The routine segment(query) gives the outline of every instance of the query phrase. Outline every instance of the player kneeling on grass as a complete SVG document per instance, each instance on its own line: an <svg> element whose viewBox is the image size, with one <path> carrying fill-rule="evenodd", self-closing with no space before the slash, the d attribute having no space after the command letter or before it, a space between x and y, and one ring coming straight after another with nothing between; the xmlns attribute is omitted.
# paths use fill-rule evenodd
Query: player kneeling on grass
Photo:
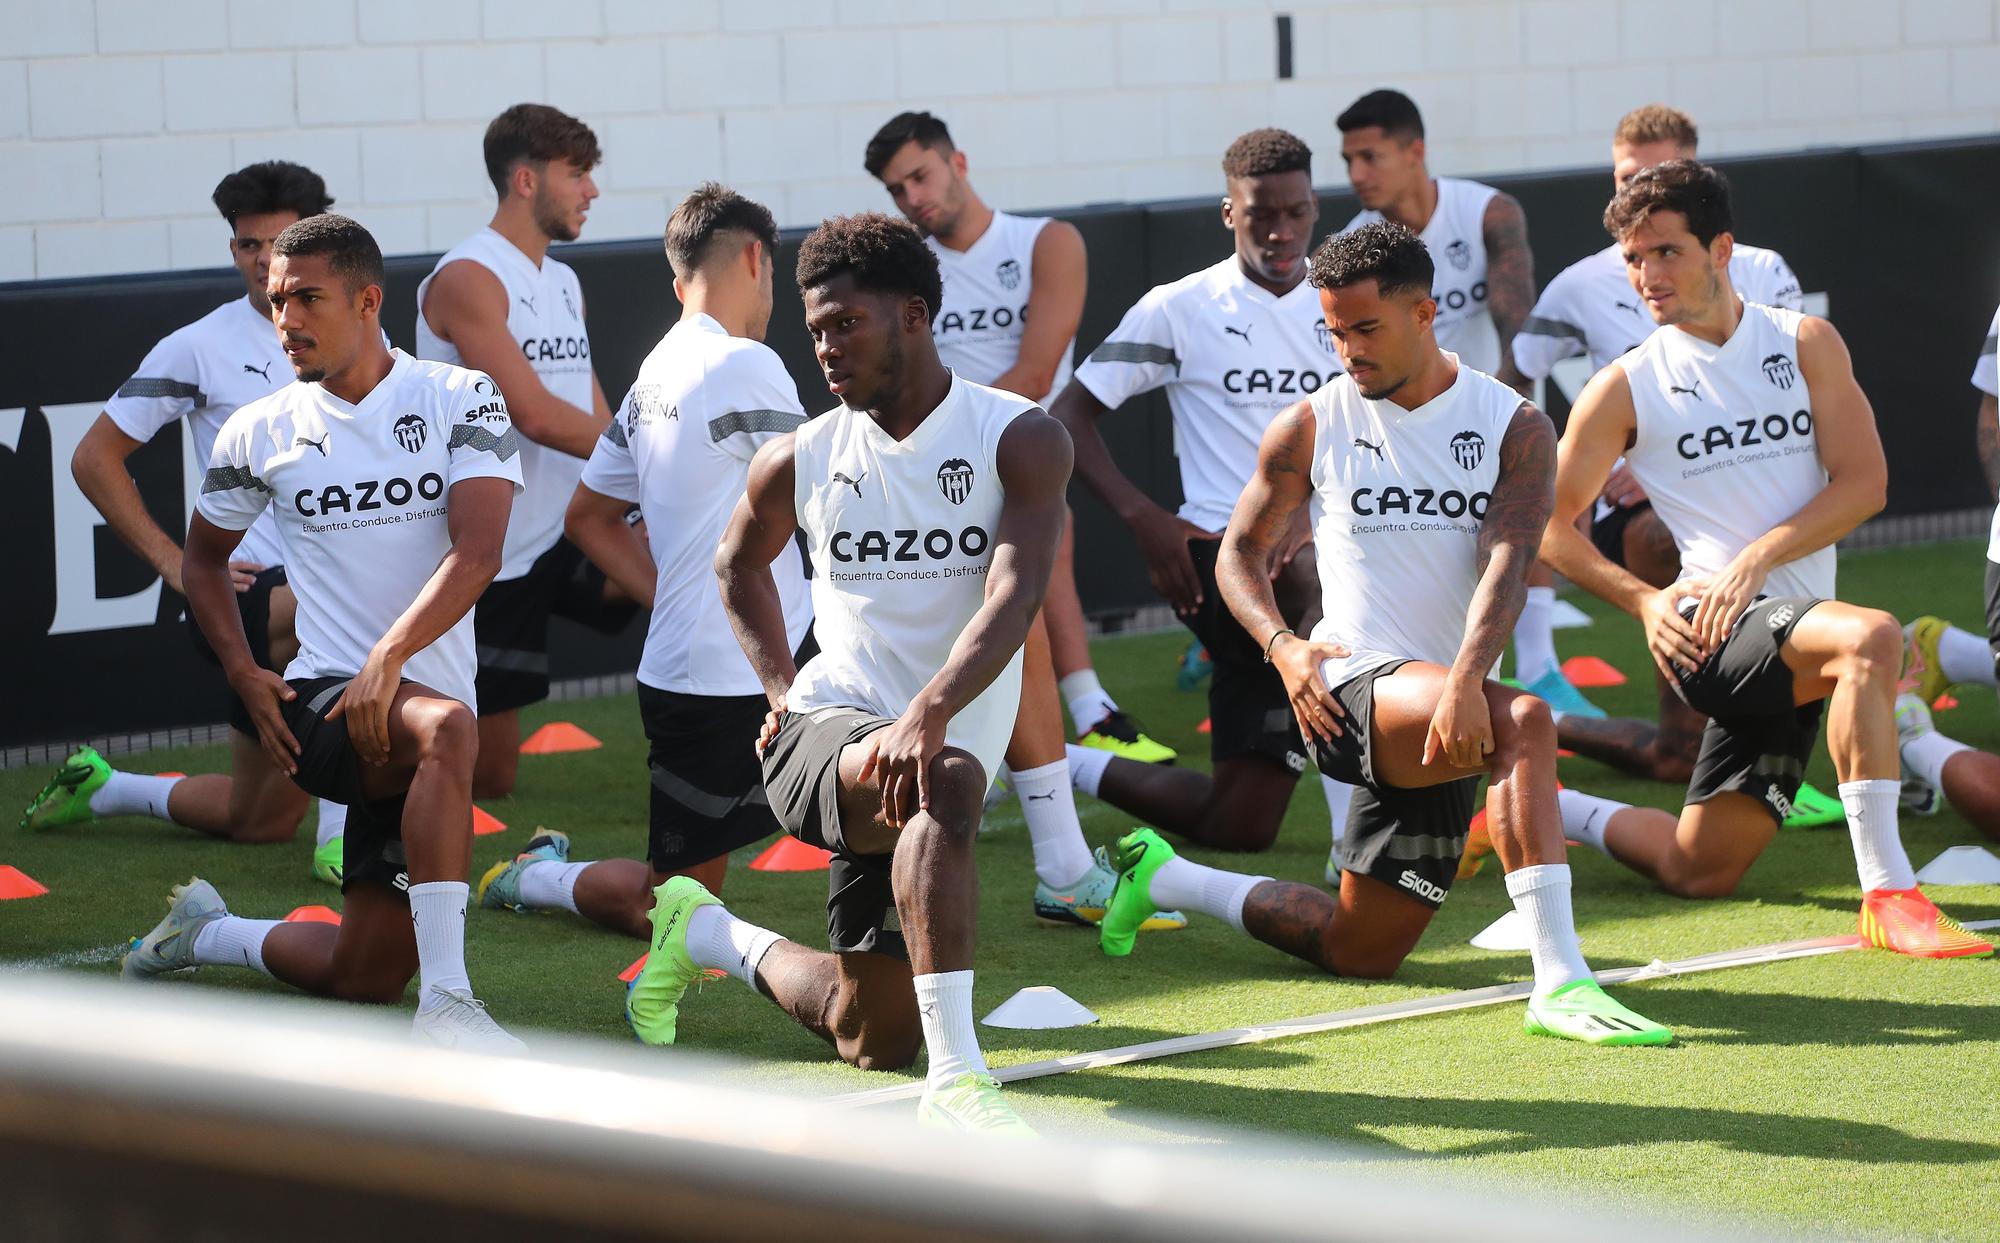
<svg viewBox="0 0 2000 1243"><path fill-rule="evenodd" d="M1182 859L1152 830L1139 829L1119 842L1120 883L1100 931L1106 953L1129 954L1137 921L1162 904L1208 913L1267 943L1337 974L1373 978L1392 975L1412 949L1451 888L1480 775L1488 775L1487 818L1513 900L1531 928L1535 980L1525 1030L1604 1045L1667 1044L1672 1032L1619 1004L1598 986L1577 945L1557 797L1554 726L1546 703L1488 678L1511 633L1553 497L1554 435L1549 419L1507 387L1437 348L1432 261L1424 244L1404 226L1378 221L1326 242L1314 256L1310 276L1348 372L1281 413L1263 436L1257 468L1236 506L1220 548L1217 581L1230 610L1276 665L1320 771L1358 787L1343 847L1339 891L1216 870ZM1324 611L1309 640L1285 627L1266 568L1297 510L1310 503Z"/></svg>
<svg viewBox="0 0 2000 1243"><path fill-rule="evenodd" d="M501 1052L520 1049L472 995L463 956L475 755L473 605L495 573L520 472L517 437L495 386L481 373L417 359L385 347L379 323L385 276L376 241L355 221L328 213L293 224L277 237L267 285L274 321L298 381L235 412L217 438L187 539L182 578L198 622L253 720L266 757L307 792L349 806L340 926L233 917L211 885L198 879L173 889L168 916L126 955L122 972L128 980L204 965L247 966L322 996L387 1004L400 1000L413 973L421 973L414 1034L437 1044ZM272 508L297 604L298 653L281 677L256 664L235 607L228 561L244 530Z"/></svg>

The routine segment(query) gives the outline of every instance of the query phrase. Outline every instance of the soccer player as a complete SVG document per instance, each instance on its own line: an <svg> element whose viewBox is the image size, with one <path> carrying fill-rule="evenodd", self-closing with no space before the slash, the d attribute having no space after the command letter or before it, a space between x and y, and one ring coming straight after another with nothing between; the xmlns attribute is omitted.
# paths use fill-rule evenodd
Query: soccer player
<svg viewBox="0 0 2000 1243"><path fill-rule="evenodd" d="M863 161L938 258L945 295L932 329L940 358L957 376L1041 402L1070 380L1075 331L1083 310L1087 275L1084 240L1068 222L998 213L986 205L967 179L967 156L955 146L944 122L928 113L904 112L891 119L870 140ZM1069 696L1082 745L1143 762L1172 762L1176 753L1144 735L1104 692L1090 666L1071 560L1074 523L1069 521L1051 578L1051 591L1024 647L1023 698L1002 775L1016 793L1030 834L1036 867L1035 914L1044 921L1088 925L1099 919L1116 879L1105 857L1093 857L1078 820L1065 746L1059 690ZM1060 680L1052 658L1052 639L1060 634L1073 660Z"/></svg>
<svg viewBox="0 0 2000 1243"><path fill-rule="evenodd" d="M222 178L211 199L230 228L229 253L246 292L157 343L80 441L71 465L79 485L125 544L155 567L169 589L182 593L182 547L150 517L125 464L130 455L163 429L189 419L198 453L205 462L223 425L236 409L290 382L265 292L273 239L289 224L325 211L332 203L321 176L300 165L274 160L247 166ZM267 762L258 745L255 725L241 700L232 696L229 718L232 729L230 773L167 778L114 770L92 747L73 754L23 814L22 828L38 829L114 815L149 815L243 844L290 840L305 811L308 797ZM229 567L236 601L253 656L262 668L281 671L298 649L293 630L294 603L274 525L267 517L246 532ZM322 801L313 873L338 884L344 807ZM216 658L189 614L189 630L198 651L213 664Z"/></svg>
<svg viewBox="0 0 2000 1243"><path fill-rule="evenodd" d="M198 621L254 721L264 755L303 789L349 805L339 926L232 916L214 887L198 878L173 889L167 915L124 959L128 980L206 965L246 966L320 995L387 1005L400 1000L413 973L420 977L413 1034L432 1043L490 1051L519 1050L471 992L463 952L476 736L471 609L498 565L512 499L519 486L518 442L494 383L485 375L388 350L379 329L385 272L375 239L351 219L324 213L289 226L274 241L267 294L296 382L237 411L219 433L189 533L182 573ZM299 651L282 677L256 664L233 603L228 560L242 535L271 509L298 606Z"/></svg>
<svg viewBox="0 0 2000 1243"><path fill-rule="evenodd" d="M1546 379L1557 362L1573 356L1587 356L1593 374L1652 334L1658 328L1628 281L1619 246L1614 243L1564 269L1550 282L1512 343L1515 364L1529 380ZM1681 785L1691 777L1705 719L1680 698L1664 675L1658 675L1658 723L1567 714L1557 720L1558 738L1562 746L1625 772ZM1607 557L1653 587L1665 587L1678 577L1680 566L1675 541L1623 464L1614 469L1605 493L1594 507L1591 539ZM1699 137L1692 118L1663 104L1648 104L1625 115L1615 129L1611 149L1615 192L1642 169L1673 159L1695 159ZM1745 301L1800 311L1804 301L1799 280L1777 252L1738 243L1731 252L1731 284Z"/></svg>
<svg viewBox="0 0 2000 1243"><path fill-rule="evenodd" d="M772 313L777 227L767 208L711 182L684 199L669 217L664 241L683 315L641 364L635 383L587 463L567 516L569 538L631 596L652 601L651 623L638 674L639 715L650 743L650 830L646 858L569 862L567 836L546 830L516 859L497 864L479 883L482 906L567 909L616 931L647 938L654 890L671 875L691 875L713 892L720 891L730 851L779 831L766 796L754 746L768 706L760 680L730 632L713 570L714 553L758 447L805 422L794 384L776 354L762 343ZM786 639L795 652L807 634L812 616L803 564L795 551L772 565ZM624 518L637 503L650 533L643 540Z"/></svg>
<svg viewBox="0 0 2000 1243"><path fill-rule="evenodd" d="M1559 573L1642 622L1653 659L1695 709L1710 717L1678 823L1651 820L1580 839L1685 897L1731 894L1786 817L1829 704L1828 738L1863 889L1859 932L1875 946L1930 957L1985 956L1994 948L1942 914L1918 888L1898 833L1899 762L1894 708L1903 636L1891 615L1835 600L1835 541L1882 507L1887 470L1869 402L1855 381L1844 342L1827 321L1740 300L1729 279L1733 222L1728 185L1718 172L1692 160L1672 160L1635 175L1609 204L1604 223L1620 247L1632 286L1662 329L1595 376L1574 405L1561 446L1555 507L1541 554ZM1621 452L1677 543L1684 579L1661 590L1614 564L1571 524L1595 501Z"/></svg>
<svg viewBox="0 0 2000 1243"><path fill-rule="evenodd" d="M474 615L479 667L480 743L474 797L500 797L514 789L520 742L519 710L548 697L548 623L552 612L610 634L621 630L638 607L563 537L565 512L594 444L610 423L610 409L592 367L582 291L573 270L548 254L551 243L576 241L598 190L590 174L602 157L596 136L584 123L549 106L519 103L493 119L484 136L484 164L500 201L489 225L444 255L418 288L417 355L484 371L498 383L520 435L524 492L510 521L501 570Z"/></svg>
<svg viewBox="0 0 2000 1243"><path fill-rule="evenodd" d="M1490 777L1486 817L1506 871L1507 890L1530 929L1534 977L1525 1030L1602 1045L1668 1044L1672 1032L1624 1007L1599 988L1578 947L1571 914L1571 880L1558 813L1553 722L1542 700L1488 678L1506 644L1551 503L1555 437L1549 419L1512 389L1438 347L1432 260L1423 242L1405 226L1383 220L1334 237L1313 255L1310 277L1347 371L1281 413L1264 434L1256 466L1221 540L1216 578L1228 606L1282 677L1289 704L1321 770L1357 787L1337 892L1212 869L1179 857L1154 831L1140 828L1119 842L1120 882L1100 931L1107 954L1130 953L1135 912L1156 898L1219 918L1255 938L1339 975L1384 978L1399 968L1450 891L1480 776ZM1304 639L1279 607L1267 568L1303 513L1311 514L1323 614Z"/></svg>
<svg viewBox="0 0 2000 1243"><path fill-rule="evenodd" d="M1220 262L1148 292L1086 361L1050 409L1071 431L1080 478L1130 527L1156 588L1210 653L1215 667L1209 693L1213 774L1137 764L1075 747L1069 757L1078 786L1178 835L1220 850L1258 851L1270 848L1307 760L1279 676L1267 666L1257 642L1230 615L1215 587L1217 545L1237 497L1255 471L1257 447L1270 420L1339 372L1339 362L1305 274L1319 204L1311 183L1311 149L1289 132L1265 128L1239 136L1222 157L1226 191L1220 214L1235 251ZM1140 393L1165 386L1174 424L1185 500L1177 514L1164 510L1126 477L1110 455L1096 423ZM1302 522L1273 558L1280 607L1296 626L1315 605L1311 557L1291 558L1310 535ZM1338 839L1352 791L1327 779L1327 799Z"/></svg>
<svg viewBox="0 0 2000 1243"><path fill-rule="evenodd" d="M942 300L937 260L907 222L872 212L827 220L801 243L796 273L817 358L839 406L760 450L715 559L725 610L772 706L759 745L770 804L789 833L834 852L828 883L829 955L807 950L733 918L692 878L670 878L656 894L653 947L627 1001L634 1030L649 1043L673 1041L680 997L703 968L719 968L751 983L858 1066L892 1068L913 1062L920 1040L930 1055L921 1120L958 1129L1021 1133L1028 1130L1001 1096L978 1047L971 1004L977 887L973 848L984 793L1007 745L1020 695L1020 651L1045 586L1062 526L1070 450L1064 430L1027 400L956 377L939 361L930 326ZM787 555L802 532L816 569L811 585L819 654L795 669L771 562Z"/></svg>
<svg viewBox="0 0 2000 1243"><path fill-rule="evenodd" d="M1534 304L1533 265L1525 216L1515 198L1480 182L1432 176L1427 167L1425 126L1416 104L1403 93L1384 89L1365 93L1336 118L1351 186L1363 208L1342 231L1381 219L1395 220L1420 235L1436 262L1437 336L1440 344L1477 371L1496 377L1527 395L1532 391L1515 364L1510 347ZM1514 631L1515 678L1560 714L1603 716L1568 680L1560 668L1553 637L1554 577L1538 565L1530 574L1527 598Z"/></svg>
<svg viewBox="0 0 2000 1243"><path fill-rule="evenodd" d="M2000 755L1971 747L1937 730L1925 700L1918 694L1904 691L1894 703L1901 763L1901 808L1919 816L1934 815L1944 801L1984 834L2000 841Z"/></svg>

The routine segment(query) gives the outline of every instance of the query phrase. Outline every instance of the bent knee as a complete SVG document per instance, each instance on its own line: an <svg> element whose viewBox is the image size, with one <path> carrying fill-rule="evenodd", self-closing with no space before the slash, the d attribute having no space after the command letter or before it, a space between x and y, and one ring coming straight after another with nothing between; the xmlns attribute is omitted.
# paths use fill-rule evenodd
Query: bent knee
<svg viewBox="0 0 2000 1243"><path fill-rule="evenodd" d="M989 781L983 767L971 754L957 747L945 747L931 762L929 768L930 789L934 804L941 799L945 806L978 809L983 803Z"/></svg>
<svg viewBox="0 0 2000 1243"><path fill-rule="evenodd" d="M238 823L232 823L229 828L229 839L234 843L248 845L262 845L288 842L295 837L301 818L293 817L286 819L254 818Z"/></svg>
<svg viewBox="0 0 2000 1243"><path fill-rule="evenodd" d="M1374 980L1389 979L1400 967L1407 955L1393 951L1372 950L1360 952L1347 951L1329 956L1334 972L1341 977Z"/></svg>
<svg viewBox="0 0 2000 1243"><path fill-rule="evenodd" d="M1204 819L1200 842L1204 847L1228 852L1258 853L1270 850L1275 845L1280 829L1280 822L1228 813L1222 809L1211 809Z"/></svg>
<svg viewBox="0 0 2000 1243"><path fill-rule="evenodd" d="M918 1033L911 1032L888 1036L866 1033L858 1037L840 1040L839 1054L848 1064L865 1071L897 1071L906 1069L915 1064L922 1042Z"/></svg>
<svg viewBox="0 0 2000 1243"><path fill-rule="evenodd" d="M439 705L427 718L423 748L428 755L472 758L478 752L477 717L465 704L451 701Z"/></svg>
<svg viewBox="0 0 2000 1243"><path fill-rule="evenodd" d="M1732 896L1740 885L1745 869L1722 867L1697 868L1687 867L1666 872L1660 878L1662 886L1669 892L1680 897L1698 900L1718 899Z"/></svg>
<svg viewBox="0 0 2000 1243"><path fill-rule="evenodd" d="M383 1005L395 1005L401 1002L409 982L408 976L398 979L384 975L375 977L365 976L334 980L328 992L336 999L362 1004Z"/></svg>

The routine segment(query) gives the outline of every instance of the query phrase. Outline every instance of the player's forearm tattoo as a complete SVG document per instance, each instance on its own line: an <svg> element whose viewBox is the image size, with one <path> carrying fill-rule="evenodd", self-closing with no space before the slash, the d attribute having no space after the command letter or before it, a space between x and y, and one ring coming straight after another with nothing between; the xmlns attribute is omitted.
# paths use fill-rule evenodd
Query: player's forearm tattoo
<svg viewBox="0 0 2000 1243"><path fill-rule="evenodd" d="M1554 507L1555 437L1551 421L1530 403L1521 403L1501 443L1499 471L1477 541L1479 578L1460 651L1459 667L1485 675L1504 650L1525 600L1527 573L1536 560L1540 541Z"/></svg>
<svg viewBox="0 0 2000 1243"><path fill-rule="evenodd" d="M1505 356L1512 340L1526 320L1534 303L1533 259L1524 212L1511 196L1500 194L1489 203L1483 222L1487 259L1488 306Z"/></svg>
<svg viewBox="0 0 2000 1243"><path fill-rule="evenodd" d="M1288 625L1279 608L1268 570L1273 552L1285 534L1297 505L1296 491L1310 486L1307 481L1309 462L1302 461L1294 438L1286 436L1272 440L1261 456L1257 475L1250 483L1262 503L1253 508L1246 523L1232 521L1220 548L1216 569L1217 585L1228 608L1251 636L1262 644L1276 631ZM1287 431L1294 429L1301 417L1309 420L1311 415L1287 410L1277 421Z"/></svg>

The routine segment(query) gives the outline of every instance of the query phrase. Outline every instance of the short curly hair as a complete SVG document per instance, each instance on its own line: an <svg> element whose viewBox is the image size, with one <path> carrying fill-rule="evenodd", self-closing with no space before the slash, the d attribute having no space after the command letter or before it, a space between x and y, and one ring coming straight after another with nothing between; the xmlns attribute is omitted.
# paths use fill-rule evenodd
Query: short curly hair
<svg viewBox="0 0 2000 1243"><path fill-rule="evenodd" d="M1431 293L1435 269L1427 248L1417 234L1401 224L1381 219L1326 240L1312 257L1307 280L1317 289L1341 289L1374 278L1380 295L1387 296L1414 290L1426 296Z"/></svg>
<svg viewBox="0 0 2000 1243"><path fill-rule="evenodd" d="M1691 159L1676 159L1645 169L1633 176L1607 206L1603 222L1606 230L1615 240L1623 237L1657 211L1681 212L1692 235L1705 247L1723 232L1734 233L1733 212L1729 182L1719 170Z"/></svg>
<svg viewBox="0 0 2000 1243"><path fill-rule="evenodd" d="M858 288L872 292L921 297L934 321L942 302L942 284L938 261L914 226L903 220L875 211L827 219L801 242L794 275L802 292L824 284L839 274L848 274Z"/></svg>
<svg viewBox="0 0 2000 1243"><path fill-rule="evenodd" d="M320 175L299 164L276 159L249 165L225 176L216 187L210 199L232 228L239 216L289 211L303 219L326 212L334 202Z"/></svg>
<svg viewBox="0 0 2000 1243"><path fill-rule="evenodd" d="M1245 178L1298 171L1310 175L1312 152L1305 142L1290 132L1277 128L1261 128L1243 134L1233 141L1223 156L1222 169L1229 179Z"/></svg>

